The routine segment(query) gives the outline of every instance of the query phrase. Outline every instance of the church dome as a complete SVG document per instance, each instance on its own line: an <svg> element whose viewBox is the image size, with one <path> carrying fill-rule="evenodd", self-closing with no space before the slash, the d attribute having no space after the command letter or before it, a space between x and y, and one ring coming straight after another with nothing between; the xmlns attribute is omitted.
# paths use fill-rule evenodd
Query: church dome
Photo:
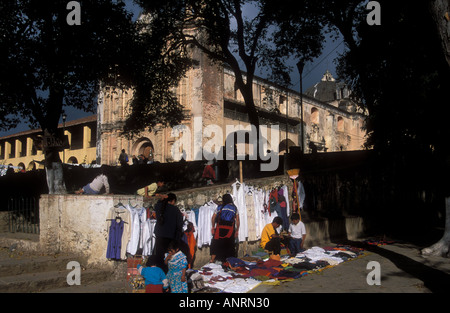
<svg viewBox="0 0 450 313"><path fill-rule="evenodd" d="M336 81L333 77L331 73L327 70L320 81L306 91L305 94L320 101L329 103L336 100L343 99L348 97L348 90L344 83Z"/></svg>

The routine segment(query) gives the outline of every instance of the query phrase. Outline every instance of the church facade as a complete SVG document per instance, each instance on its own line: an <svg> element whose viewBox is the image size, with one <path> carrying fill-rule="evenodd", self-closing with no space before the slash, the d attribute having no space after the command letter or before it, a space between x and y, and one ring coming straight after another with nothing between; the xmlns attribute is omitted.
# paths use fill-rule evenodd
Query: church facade
<svg viewBox="0 0 450 313"><path fill-rule="evenodd" d="M59 125L60 131L68 137L69 147L60 153L63 161L67 163L75 163L117 165L122 148L130 156L129 161L131 165L131 156L144 155L148 160L162 162L178 161L183 157L186 161L212 159L211 152L216 159L227 158L220 148L225 146L230 138L234 140L237 157L254 156L254 138L242 95L236 90L234 73L230 68L212 63L203 53L193 53L199 64L189 70L176 89L177 96L184 109L185 119L175 128L156 127L152 132L144 131L137 137L130 139L120 136L129 107L128 102L132 96L131 91L106 88L100 91L96 115ZM278 86L264 79L255 77L253 85L254 102L257 108L260 124L264 132L268 150L283 155L291 146L303 147L305 153L361 150L364 143L365 133L363 129L365 116L349 98L349 92L344 84L337 82L328 71L319 82L307 90L301 98L299 92ZM39 130L23 132L0 138L0 165L30 170L42 167L43 156L42 151L35 149L34 141ZM238 133L244 133L244 141L240 140Z"/></svg>
<svg viewBox="0 0 450 313"><path fill-rule="evenodd" d="M176 91L178 98L184 109L185 119L177 126L173 128L156 127L152 132L143 132L137 137L130 140L119 135L126 119L128 108L127 104L133 95L129 91L106 88L102 90L99 97L98 110L97 163L113 165L117 163L120 152L123 148L129 156L143 154L148 160L163 162L179 161L183 157L186 161L211 159L211 153L217 159L226 158L225 154L221 152L220 147L226 147L228 139L234 138L237 156L254 155L251 127L242 95L236 90L234 73L230 68L212 63L204 54L199 53L193 57L199 62L197 66L189 70L178 86ZM258 111L260 126L266 127L267 149L283 155L292 146L303 147L305 153L359 150L363 148L365 133L363 129L365 116L349 98L349 92L345 86L334 79L331 74L327 71L320 82L306 91L301 98L298 92L278 86L264 79L255 77L253 85L254 102ZM241 141L237 135L233 135L243 131L246 141Z"/></svg>

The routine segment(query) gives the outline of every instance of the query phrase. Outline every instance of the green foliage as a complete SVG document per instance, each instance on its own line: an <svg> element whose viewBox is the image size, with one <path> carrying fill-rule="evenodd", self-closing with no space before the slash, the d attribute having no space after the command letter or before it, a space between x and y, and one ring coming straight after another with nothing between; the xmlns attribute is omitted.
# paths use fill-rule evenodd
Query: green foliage
<svg viewBox="0 0 450 313"><path fill-rule="evenodd" d="M95 98L98 92L98 82L102 79L116 83L120 72L128 68L128 61L135 36L133 35L135 31L130 14L125 11L123 4L110 1L83 1L81 11L81 25L68 25L66 18L70 11L66 8L68 1L61 0L45 1L20 0L16 1L2 1L1 6L2 13L0 27L2 35L0 42L1 63L0 88L0 116L2 129L11 129L19 120L26 121L33 127L39 127L55 131L64 105L87 111L94 111L96 105Z"/></svg>
<svg viewBox="0 0 450 313"><path fill-rule="evenodd" d="M129 76L127 80L134 91L133 97L130 103L129 110L123 131L123 135L131 137L146 129L150 130L158 124L165 126L175 126L184 118L183 109L174 90L189 68L195 64L186 51L186 47L180 44L177 26L170 20L147 16L142 18L136 23L138 38L133 51Z"/></svg>
<svg viewBox="0 0 450 313"><path fill-rule="evenodd" d="M299 44L293 49L285 49L283 38L287 40L288 34L283 37L278 36L285 30L289 29L289 25L281 25L273 2L269 0L227 0L213 1L191 0L169 0L165 1L157 0L135 0L152 18L152 23L156 23L168 30L165 34L171 43L185 48L194 47L207 55L212 61L230 66L235 75L236 80L235 84L243 96L250 122L254 125L259 125L259 119L253 98L253 81L255 73L257 67L267 70L269 78L285 86L289 86L290 82L289 71L293 70L287 64L288 57L301 55L306 59L317 56L320 51L322 37L320 29L313 27L314 22L309 20L302 25L297 24L295 42L305 40L306 45Z"/></svg>
<svg viewBox="0 0 450 313"><path fill-rule="evenodd" d="M12 129L19 121L27 122L33 128L40 127L54 134L64 107L73 107L89 112L95 112L99 90L104 85L120 88L133 88L134 94L130 125L135 130L160 123L174 125L182 119L182 109L171 90L177 83L184 72L184 68L190 64L180 51L173 47L167 48L167 25L151 25L154 29L149 32L143 28L149 26L141 21L136 24L122 2L109 0L92 0L80 1L81 25L68 25L67 17L71 10L66 8L68 1L62 0L45 1L19 0L17 1L4 1L0 4L2 13L0 28L2 35L0 41L1 60L0 97L0 127L4 130Z"/></svg>
<svg viewBox="0 0 450 313"><path fill-rule="evenodd" d="M369 113L367 125L368 137L367 146L376 148L382 151L408 156L411 151L410 158L420 150L425 153L445 151L448 144L449 128L446 114L441 114L449 84L449 70L439 43L439 35L428 10L428 4L424 2L412 5L407 1L380 1L382 12L382 22L380 26L369 26L362 18L356 28L357 34L351 48L339 59L338 74L350 84L355 96L362 100Z"/></svg>

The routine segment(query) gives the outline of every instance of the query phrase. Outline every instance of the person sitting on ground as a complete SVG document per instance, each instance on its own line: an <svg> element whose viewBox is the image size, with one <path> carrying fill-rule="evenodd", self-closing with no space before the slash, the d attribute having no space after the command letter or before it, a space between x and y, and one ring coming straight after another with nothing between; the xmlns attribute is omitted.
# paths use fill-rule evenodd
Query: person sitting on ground
<svg viewBox="0 0 450 313"><path fill-rule="evenodd" d="M159 179L155 182L149 185L144 187L137 190L137 194L146 198L155 197L160 197L161 195L160 193L162 188L164 187L165 183L163 179Z"/></svg>
<svg viewBox="0 0 450 313"><path fill-rule="evenodd" d="M303 245L305 241L306 233L305 225L304 224L300 219L300 215L297 213L293 213L291 216L291 223L289 226L289 233L290 237L289 244L289 248L291 256L295 256L298 252L299 253L303 251Z"/></svg>
<svg viewBox="0 0 450 313"><path fill-rule="evenodd" d="M278 216L273 219L272 223L267 224L262 231L260 245L262 248L271 252L276 255L279 255L281 251L281 243L284 243L284 239L278 232L278 228L282 225L283 221L281 217Z"/></svg>
<svg viewBox="0 0 450 313"><path fill-rule="evenodd" d="M82 194L95 195L100 194L101 191L104 186L105 188L106 194L110 194L110 187L107 176L105 174L105 169L103 165L100 169L100 174L96 176L92 182L86 185L75 192L77 194Z"/></svg>
<svg viewBox="0 0 450 313"><path fill-rule="evenodd" d="M157 267L157 260L155 255L150 255L147 260L146 267L143 267L141 264L137 265L137 269L139 273L145 280L145 287L146 293L163 293L164 290L168 288L168 280L164 272L161 268Z"/></svg>

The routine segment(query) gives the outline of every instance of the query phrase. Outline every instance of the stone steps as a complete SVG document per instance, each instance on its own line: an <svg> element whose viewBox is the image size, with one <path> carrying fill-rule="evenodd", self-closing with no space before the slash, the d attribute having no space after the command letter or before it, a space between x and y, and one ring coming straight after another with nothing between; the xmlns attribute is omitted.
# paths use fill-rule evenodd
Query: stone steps
<svg viewBox="0 0 450 313"><path fill-rule="evenodd" d="M6 293L7 292L42 292L46 290L65 288L71 287L67 282L67 276L70 271L46 271L44 272L28 273L12 276L0 277L0 292ZM90 269L81 272L81 286L85 286L102 281L107 280L108 276L111 274L107 271L95 269Z"/></svg>
<svg viewBox="0 0 450 313"><path fill-rule="evenodd" d="M70 261L78 261L81 265L83 262L75 257L70 255L41 256L27 256L23 257L12 254L10 257L5 256L0 259L0 278L6 276L11 276L24 274L28 273L48 271L56 269L65 270L67 265Z"/></svg>
<svg viewBox="0 0 450 313"><path fill-rule="evenodd" d="M123 293L128 291L125 278L121 280L117 280L111 270L107 269L91 268L85 268L84 261L72 255L29 255L24 256L17 253L11 253L4 249L0 255L0 293L41 293L39 292L51 293ZM73 266L67 269L68 262L75 261L80 264L80 285L69 285L67 281L67 276L72 277Z"/></svg>
<svg viewBox="0 0 450 313"><path fill-rule="evenodd" d="M126 280L113 280L109 281L104 281L99 283L95 283L84 285L82 280L80 287L76 285L70 286L66 286L61 288L51 289L43 291L43 293L129 293L130 289L127 285Z"/></svg>

